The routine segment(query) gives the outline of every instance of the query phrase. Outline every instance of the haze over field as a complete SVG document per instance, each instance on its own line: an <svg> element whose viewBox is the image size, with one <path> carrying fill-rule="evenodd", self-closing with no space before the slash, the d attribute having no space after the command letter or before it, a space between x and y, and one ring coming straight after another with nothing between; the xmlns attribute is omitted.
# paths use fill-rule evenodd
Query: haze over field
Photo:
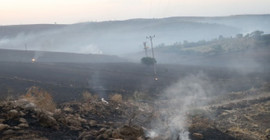
<svg viewBox="0 0 270 140"><path fill-rule="evenodd" d="M94 0L0 0L0 139L6 139L19 140L23 139L70 140L109 140L113 139L136 140L270 140L270 7L270 0Z"/></svg>
<svg viewBox="0 0 270 140"><path fill-rule="evenodd" d="M258 30L264 31L266 33L270 33L270 15L243 15L241 16L215 17L176 17L157 19L136 19L120 21L92 22L87 22L75 24L65 24L67 25L55 24L27 25L5 26L0 26L0 48L24 50L26 45L29 50L53 51L62 52L106 54L122 55L124 54L137 52L143 50L143 46L142 42L146 40L146 36L151 35L156 35L154 42L155 46L163 43L168 44L172 44L176 42L191 41L209 40L217 38L221 35L225 37L230 37L240 33L246 34Z"/></svg>
<svg viewBox="0 0 270 140"><path fill-rule="evenodd" d="M227 37L233 36L239 33L249 33L259 29L269 34L270 18L270 11L269 7L270 3L268 0L240 0L236 1L230 0L206 0L202 1L194 0L128 0L83 0L79 1L73 0L61 0L57 1L49 0L27 0L23 1L17 0L0 0L0 48L24 50L26 45L29 50L53 51L62 52L104 54L109 54L120 55L141 51L143 46L142 43L148 35L156 35L155 46L164 43L168 45L177 42L189 41L210 40L216 38L220 35ZM230 15L243 15L241 16L228 16ZM28 24L40 24L38 25L26 25ZM246 15L248 14L259 14L257 15Z"/></svg>

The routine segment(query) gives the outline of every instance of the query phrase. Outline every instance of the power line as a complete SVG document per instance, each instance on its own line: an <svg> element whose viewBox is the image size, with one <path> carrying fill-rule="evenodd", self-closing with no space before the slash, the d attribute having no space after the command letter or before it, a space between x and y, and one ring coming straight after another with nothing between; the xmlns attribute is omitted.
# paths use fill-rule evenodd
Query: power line
<svg viewBox="0 0 270 140"><path fill-rule="evenodd" d="M151 36L147 36L146 38L150 40L152 53L152 57L155 62L155 57L153 45L153 38L155 38L155 35ZM156 68L156 64L154 61L153 68L155 78L153 79L158 80L157 76L155 75L157 75Z"/></svg>
<svg viewBox="0 0 270 140"><path fill-rule="evenodd" d="M146 38L150 40L152 53L152 58L155 58L153 46L153 41L152 41L155 36L155 35L151 36L147 36Z"/></svg>
<svg viewBox="0 0 270 140"><path fill-rule="evenodd" d="M143 42L145 53L146 57L148 57L148 48L146 44L146 42Z"/></svg>

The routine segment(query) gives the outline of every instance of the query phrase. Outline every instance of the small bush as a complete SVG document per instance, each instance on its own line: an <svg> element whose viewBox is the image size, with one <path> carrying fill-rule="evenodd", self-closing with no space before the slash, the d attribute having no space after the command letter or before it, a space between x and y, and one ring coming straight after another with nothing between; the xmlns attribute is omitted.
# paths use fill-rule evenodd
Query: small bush
<svg viewBox="0 0 270 140"><path fill-rule="evenodd" d="M152 100L151 99L150 95L149 97L148 94L143 92L137 91L136 90L133 94L133 99L136 101L148 100Z"/></svg>
<svg viewBox="0 0 270 140"><path fill-rule="evenodd" d="M90 92L86 91L85 90L82 94L84 102L85 101L86 101L90 100L92 96Z"/></svg>
<svg viewBox="0 0 270 140"><path fill-rule="evenodd" d="M111 100L115 102L120 103L122 102L122 95L120 94L115 94L111 96L110 99Z"/></svg>
<svg viewBox="0 0 270 140"><path fill-rule="evenodd" d="M29 88L26 94L27 95L25 95L21 97L29 101L30 102L34 103L37 107L43 110L50 111L50 112L54 112L56 108L56 104L53 101L53 99L51 95L46 91L38 87L34 86L30 87L32 88Z"/></svg>
<svg viewBox="0 0 270 140"><path fill-rule="evenodd" d="M144 57L141 59L141 63L147 65L153 65L157 63L156 59L151 57Z"/></svg>
<svg viewBox="0 0 270 140"><path fill-rule="evenodd" d="M87 91L85 91L82 93L83 101L89 102L90 101L97 101L99 97L97 95L93 95L89 92Z"/></svg>

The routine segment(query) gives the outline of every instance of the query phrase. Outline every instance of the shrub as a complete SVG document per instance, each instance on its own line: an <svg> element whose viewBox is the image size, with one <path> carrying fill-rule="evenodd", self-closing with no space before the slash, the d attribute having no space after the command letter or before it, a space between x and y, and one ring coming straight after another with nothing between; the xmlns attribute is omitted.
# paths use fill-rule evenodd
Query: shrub
<svg viewBox="0 0 270 140"><path fill-rule="evenodd" d="M110 99L111 100L115 102L120 103L122 102L122 95L120 94L115 94L111 96Z"/></svg>
<svg viewBox="0 0 270 140"><path fill-rule="evenodd" d="M141 59L141 63L147 65L153 65L157 63L158 62L154 59L156 58L148 57L144 57Z"/></svg>
<svg viewBox="0 0 270 140"><path fill-rule="evenodd" d="M93 101L97 101L99 97L97 95L93 95L89 92L87 91L85 91L82 93L83 101L88 101L86 102Z"/></svg>
<svg viewBox="0 0 270 140"><path fill-rule="evenodd" d="M37 107L43 110L50 111L50 112L54 112L56 108L56 104L53 101L53 99L51 95L46 91L38 87L34 86L30 87L32 88L29 88L26 94L27 95L25 95L21 97L29 101L30 102L34 103Z"/></svg>
<svg viewBox="0 0 270 140"><path fill-rule="evenodd" d="M90 92L86 91L85 90L82 94L83 100L86 101L90 100L92 96Z"/></svg>

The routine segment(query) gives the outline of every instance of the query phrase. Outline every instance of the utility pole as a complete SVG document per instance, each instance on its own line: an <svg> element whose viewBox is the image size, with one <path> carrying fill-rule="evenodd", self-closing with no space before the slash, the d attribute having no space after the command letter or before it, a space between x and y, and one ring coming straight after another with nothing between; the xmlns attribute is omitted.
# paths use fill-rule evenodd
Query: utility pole
<svg viewBox="0 0 270 140"><path fill-rule="evenodd" d="M155 58L154 52L152 39L156 36L154 35L152 36L147 36L146 38L150 40L152 53L152 58L156 59Z"/></svg>
<svg viewBox="0 0 270 140"><path fill-rule="evenodd" d="M151 45L152 55L153 60L155 60L154 50L153 45L153 38L156 36L154 35L152 36L147 36L146 38L150 40ZM156 75L157 74L156 69L156 65L154 62L153 67L153 69L155 77L155 78L153 79L157 81L158 79Z"/></svg>
<svg viewBox="0 0 270 140"><path fill-rule="evenodd" d="M145 54L147 58L148 56L148 47L146 46L146 42L143 42L144 47L145 51Z"/></svg>

